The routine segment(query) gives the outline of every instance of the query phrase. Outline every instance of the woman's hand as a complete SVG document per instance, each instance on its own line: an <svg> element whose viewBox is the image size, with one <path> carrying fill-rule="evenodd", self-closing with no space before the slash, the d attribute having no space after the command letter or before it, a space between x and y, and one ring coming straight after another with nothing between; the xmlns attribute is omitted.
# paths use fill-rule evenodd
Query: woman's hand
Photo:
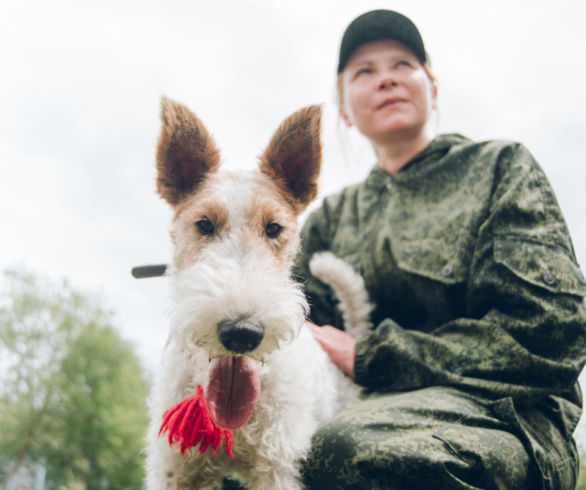
<svg viewBox="0 0 586 490"><path fill-rule="evenodd" d="M353 379L354 377L354 367L356 339L343 331L336 328L330 325L324 325L320 327L310 322L305 323L310 329L314 337L331 359L333 363L347 375Z"/></svg>

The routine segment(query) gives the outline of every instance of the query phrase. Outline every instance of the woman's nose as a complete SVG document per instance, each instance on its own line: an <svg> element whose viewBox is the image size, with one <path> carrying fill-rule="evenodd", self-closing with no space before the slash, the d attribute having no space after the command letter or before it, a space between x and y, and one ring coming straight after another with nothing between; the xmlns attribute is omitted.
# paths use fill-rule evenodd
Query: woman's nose
<svg viewBox="0 0 586 490"><path fill-rule="evenodd" d="M380 78L379 83L379 89L388 89L393 87L397 85L397 81L395 77L390 73L383 73Z"/></svg>

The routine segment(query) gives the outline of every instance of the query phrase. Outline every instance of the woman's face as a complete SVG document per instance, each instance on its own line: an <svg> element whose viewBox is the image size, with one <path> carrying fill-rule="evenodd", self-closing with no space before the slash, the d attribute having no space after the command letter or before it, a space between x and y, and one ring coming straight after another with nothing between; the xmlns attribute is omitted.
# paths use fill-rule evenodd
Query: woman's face
<svg viewBox="0 0 586 490"><path fill-rule="evenodd" d="M429 118L436 103L437 90L417 57L402 43L392 40L379 40L362 45L353 53L341 75L341 104L340 113L348 126L355 125L359 131L375 143L383 144L407 136L419 136L425 129Z"/></svg>

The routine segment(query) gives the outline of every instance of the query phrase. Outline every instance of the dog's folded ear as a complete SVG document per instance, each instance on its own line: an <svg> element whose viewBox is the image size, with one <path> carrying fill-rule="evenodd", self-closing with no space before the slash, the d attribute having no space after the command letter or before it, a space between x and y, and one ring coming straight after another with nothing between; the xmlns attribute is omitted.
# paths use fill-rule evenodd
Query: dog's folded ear
<svg viewBox="0 0 586 490"><path fill-rule="evenodd" d="M317 197L318 189L318 181L321 165L321 142L320 138L321 124L321 106L313 105L301 109L291 115L283 121L272 137L268 146L260 158L259 169L274 180L282 188L286 195L293 198L292 202L297 213L301 212L311 201Z"/></svg>
<svg viewBox="0 0 586 490"><path fill-rule="evenodd" d="M185 106L163 96L161 103L161 115L162 127L157 146L156 156L157 174L157 191L169 204L176 205L191 193L204 178L207 173L216 171L219 167L220 161L220 153L214 141L201 121Z"/></svg>

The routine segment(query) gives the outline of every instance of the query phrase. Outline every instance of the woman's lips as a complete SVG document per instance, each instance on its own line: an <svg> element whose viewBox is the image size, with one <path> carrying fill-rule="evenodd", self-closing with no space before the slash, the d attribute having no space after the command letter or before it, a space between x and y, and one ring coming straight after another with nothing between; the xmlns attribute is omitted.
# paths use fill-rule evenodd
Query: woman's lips
<svg viewBox="0 0 586 490"><path fill-rule="evenodd" d="M406 101L404 99L397 97L393 97L391 98L386 99L376 108L378 109L382 109L390 107L395 107Z"/></svg>

